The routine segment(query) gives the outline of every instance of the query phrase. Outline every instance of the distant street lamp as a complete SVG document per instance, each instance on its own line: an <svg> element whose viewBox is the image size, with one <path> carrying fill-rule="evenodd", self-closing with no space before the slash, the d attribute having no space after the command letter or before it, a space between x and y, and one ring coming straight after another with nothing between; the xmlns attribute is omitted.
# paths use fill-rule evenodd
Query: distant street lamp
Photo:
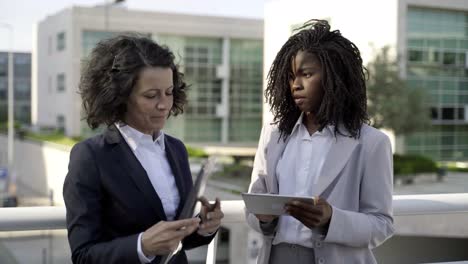
<svg viewBox="0 0 468 264"><path fill-rule="evenodd" d="M104 5L105 13L105 30L107 31L109 27L109 21L108 23L109 17L108 19L109 14L108 13L111 6L125 2L125 0L114 0L110 3L108 3L108 0L106 0Z"/></svg>
<svg viewBox="0 0 468 264"><path fill-rule="evenodd" d="M14 43L13 45L14 35L14 30L13 26L7 23L0 22L0 27L8 28L10 35L10 47L8 55L8 118L8 176L12 194L16 196L16 182L14 170L14 94L13 81L14 77L13 56L13 51Z"/></svg>

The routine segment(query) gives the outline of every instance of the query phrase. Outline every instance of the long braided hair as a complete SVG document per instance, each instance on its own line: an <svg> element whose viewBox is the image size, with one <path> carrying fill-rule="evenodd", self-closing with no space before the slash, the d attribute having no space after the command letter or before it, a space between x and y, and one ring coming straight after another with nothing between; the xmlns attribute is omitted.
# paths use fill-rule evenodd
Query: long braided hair
<svg viewBox="0 0 468 264"><path fill-rule="evenodd" d="M274 118L273 123L278 125L281 136L285 141L290 134L301 113L299 109L295 104L290 89L290 82L294 75L291 66L291 62L299 51L309 52L316 55L321 65L322 71L321 86L325 93L316 116L316 122L321 130L328 125L334 125L334 133L344 135L344 131L340 131L340 125L344 126L351 137L358 138L360 134L360 129L363 123L368 123L365 75L366 70L362 64L362 58L356 45L341 35L339 30L330 31L330 26L327 21L314 19L305 23L296 34L292 35L279 51L271 67L267 77L268 81L265 93L266 100L270 105Z"/></svg>

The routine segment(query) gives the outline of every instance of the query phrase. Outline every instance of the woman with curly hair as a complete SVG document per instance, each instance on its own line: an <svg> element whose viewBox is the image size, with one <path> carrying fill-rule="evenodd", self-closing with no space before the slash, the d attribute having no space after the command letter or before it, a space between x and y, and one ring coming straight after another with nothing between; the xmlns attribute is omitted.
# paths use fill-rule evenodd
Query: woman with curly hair
<svg viewBox="0 0 468 264"><path fill-rule="evenodd" d="M256 215L246 210L246 215L249 225L263 235L264 241L257 263L317 263L376 263L371 250L382 243L393 234L392 200L393 184L392 152L388 136L367 124L365 72L358 48L337 30L331 31L327 21L311 20L290 37L278 53L269 72L265 95L274 117L273 121L263 127L255 159L249 193L266 193L300 197L317 197L316 204L307 199L296 198L288 202L282 215Z"/></svg>
<svg viewBox="0 0 468 264"><path fill-rule="evenodd" d="M174 54L167 48L159 45L148 38L126 35L112 38L101 42L94 48L84 69L79 87L81 93L85 117L90 127L94 129L102 125L108 126L104 132L75 145L70 154L69 170L65 180L63 191L67 213L66 218L73 263L160 263L162 256L174 251L181 241L185 250L209 243L219 227L223 216L218 198L213 205L203 198L200 217L175 221L180 213L189 192L193 185L189 167L187 150L181 141L162 132L168 116L182 113L186 98L186 84L174 61ZM185 253L183 249L172 259L171 263L188 263Z"/></svg>

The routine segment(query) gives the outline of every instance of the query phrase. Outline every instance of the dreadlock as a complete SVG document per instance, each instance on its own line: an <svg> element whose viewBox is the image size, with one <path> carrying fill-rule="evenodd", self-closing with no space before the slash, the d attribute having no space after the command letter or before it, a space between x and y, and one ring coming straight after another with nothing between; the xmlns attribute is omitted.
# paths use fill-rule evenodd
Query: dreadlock
<svg viewBox="0 0 468 264"><path fill-rule="evenodd" d="M319 60L322 68L322 76L321 85L324 92L324 96L316 116L316 121L320 130L329 125L334 125L334 133L344 135L338 126L342 124L352 138L358 138L360 134L360 129L363 123L368 123L365 77L365 69L362 64L362 59L356 45L341 35L339 30L330 31L330 26L327 21L313 19L305 23L296 34L292 35L279 51L271 67L267 77L268 81L265 93L266 100L270 105L274 118L273 123L278 125L281 134L280 138L286 139L290 134L301 113L300 109L295 104L290 89L290 80L294 76L291 66L291 62L299 51L309 52L315 54Z"/></svg>

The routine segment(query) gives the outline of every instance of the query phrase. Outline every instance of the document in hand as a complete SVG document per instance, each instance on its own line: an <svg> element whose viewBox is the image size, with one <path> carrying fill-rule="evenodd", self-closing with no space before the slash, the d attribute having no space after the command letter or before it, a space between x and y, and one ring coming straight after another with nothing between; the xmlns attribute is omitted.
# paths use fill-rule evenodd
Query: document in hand
<svg viewBox="0 0 468 264"><path fill-rule="evenodd" d="M177 220L180 220L190 218L194 216L194 211L199 197L203 195L206 185L208 179L211 174L212 173L216 163L216 157L209 157L204 163L199 171L193 187L188 195L183 208ZM165 264L169 262L172 257L182 248L180 244L176 251L175 251L170 254L163 256L160 262Z"/></svg>
<svg viewBox="0 0 468 264"><path fill-rule="evenodd" d="M242 193L242 197L248 211L254 214L273 215L281 215L285 214L284 206L290 201L294 199L300 199L310 201L311 204L316 205L317 197L308 197L292 196L288 196L272 194L250 193Z"/></svg>

